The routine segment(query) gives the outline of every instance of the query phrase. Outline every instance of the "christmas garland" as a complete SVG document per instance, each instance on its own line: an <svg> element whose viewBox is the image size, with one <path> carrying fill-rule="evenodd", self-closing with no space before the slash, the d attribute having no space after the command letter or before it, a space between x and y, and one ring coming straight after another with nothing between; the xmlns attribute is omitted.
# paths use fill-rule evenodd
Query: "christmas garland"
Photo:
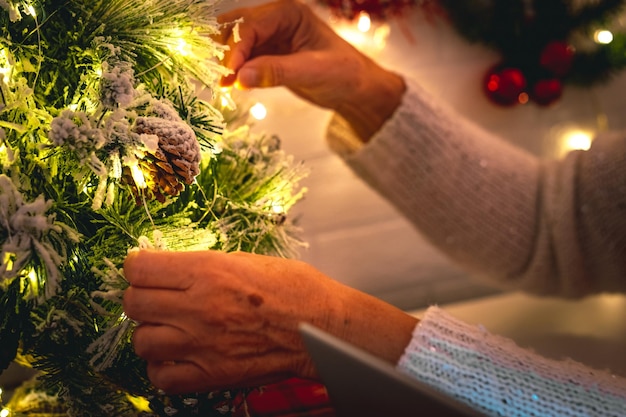
<svg viewBox="0 0 626 417"><path fill-rule="evenodd" d="M598 29L612 29L612 22L623 10L626 2L622 0L598 0L578 3L564 0L526 0L471 2L461 2L453 0L439 0L439 4L454 27L469 41L483 44L498 52L501 60L488 70L483 83L485 93L494 103L505 106L532 101L540 105L550 105L560 98L565 84L576 85L586 87L609 80L615 74L626 66L626 34L612 31L612 41L605 43L594 42L594 35Z"/></svg>
<svg viewBox="0 0 626 417"><path fill-rule="evenodd" d="M0 261L0 372L14 361L38 370L38 378L16 394L7 408L11 416L47 413L23 398L36 396L59 414L77 416L148 416L223 415L235 411L245 392L222 392L169 397L156 390L147 379L144 362L134 354L130 340L134 324L124 316L120 300L127 285L121 267L129 249L139 247L179 250L207 249L253 252L290 257L301 243L287 213L304 192L297 185L307 172L281 151L279 138L252 134L242 115L227 94L217 87L217 81L228 71L217 63L225 48L211 39L220 29L216 17L219 0L42 0L36 1L0 0Z"/></svg>

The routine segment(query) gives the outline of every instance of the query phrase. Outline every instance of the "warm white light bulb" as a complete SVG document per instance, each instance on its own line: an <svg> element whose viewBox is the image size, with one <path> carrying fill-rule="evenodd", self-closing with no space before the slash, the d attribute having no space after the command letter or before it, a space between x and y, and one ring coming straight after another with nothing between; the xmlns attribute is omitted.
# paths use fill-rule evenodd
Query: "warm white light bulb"
<svg viewBox="0 0 626 417"><path fill-rule="evenodd" d="M143 189L147 188L147 185L144 174L137 164L130 166L131 172L132 177L135 183L138 188Z"/></svg>
<svg viewBox="0 0 626 417"><path fill-rule="evenodd" d="M364 12L362 12L359 14L357 26L358 30L364 33L369 31L371 28L372 24L371 19L368 13Z"/></svg>
<svg viewBox="0 0 626 417"><path fill-rule="evenodd" d="M267 116L268 113L266 107L261 103L256 103L250 110L250 112L253 117L258 120L264 120Z"/></svg>
<svg viewBox="0 0 626 417"><path fill-rule="evenodd" d="M12 70L12 67L6 50L4 49L0 49L0 62L2 62L2 65L0 67L0 74L2 77L4 84L8 84L10 80L10 74Z"/></svg>
<svg viewBox="0 0 626 417"><path fill-rule="evenodd" d="M281 204L273 204L272 207L272 211L276 214L283 214L285 211L285 209L283 205Z"/></svg>
<svg viewBox="0 0 626 417"><path fill-rule="evenodd" d="M222 87L221 90L220 98L222 107L230 109L233 109L237 107L236 104L233 99L231 93L232 88L228 87Z"/></svg>
<svg viewBox="0 0 626 417"><path fill-rule="evenodd" d="M587 132L576 130L566 133L563 137L562 143L564 151L573 150L587 150L590 148L592 141L592 135Z"/></svg>
<svg viewBox="0 0 626 417"><path fill-rule="evenodd" d="M190 55L190 47L189 45L184 39L180 38L176 47L176 51L182 56L186 56Z"/></svg>
<svg viewBox="0 0 626 417"><path fill-rule="evenodd" d="M613 33L607 30L597 30L594 35L594 39L596 43L603 44L608 44L612 42L613 40Z"/></svg>
<svg viewBox="0 0 626 417"><path fill-rule="evenodd" d="M8 417L10 415L10 411L9 410L5 408L0 411L0 417Z"/></svg>

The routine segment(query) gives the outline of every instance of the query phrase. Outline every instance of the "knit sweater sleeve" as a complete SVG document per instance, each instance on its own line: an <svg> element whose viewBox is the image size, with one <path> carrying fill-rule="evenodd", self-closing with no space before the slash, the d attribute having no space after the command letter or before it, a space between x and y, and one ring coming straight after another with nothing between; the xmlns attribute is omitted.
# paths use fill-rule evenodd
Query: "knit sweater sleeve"
<svg viewBox="0 0 626 417"><path fill-rule="evenodd" d="M544 161L488 132L432 98L415 83L409 80L403 102L394 114L366 145L361 145L345 121L335 115L328 128L329 144L359 176L398 208L427 239L462 266L480 276L485 276L507 288L523 289L531 292L574 297L592 293L626 291L626 152L626 132L609 133L599 136L588 151L573 151L562 160Z"/></svg>
<svg viewBox="0 0 626 417"><path fill-rule="evenodd" d="M626 380L602 371L596 371L570 360L560 361L547 359L519 347L510 340L489 333L483 328L468 325L452 317L437 307L431 307L414 330L413 336L397 366L400 371L424 382L434 388L454 397L489 416L583 416L614 417L626 415Z"/></svg>

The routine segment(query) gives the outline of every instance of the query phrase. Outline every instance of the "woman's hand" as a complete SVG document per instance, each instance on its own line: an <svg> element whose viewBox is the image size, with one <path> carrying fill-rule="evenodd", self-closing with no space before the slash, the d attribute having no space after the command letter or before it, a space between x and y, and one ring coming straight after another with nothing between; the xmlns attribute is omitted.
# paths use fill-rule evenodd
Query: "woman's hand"
<svg viewBox="0 0 626 417"><path fill-rule="evenodd" d="M253 8L238 9L221 15L219 19L224 26L221 42L230 46L223 63L234 73L224 78L222 84L228 86L235 84L242 88L285 86L297 95L317 105L334 110L345 118L363 141L367 141L393 113L400 103L405 87L403 78L382 68L341 38L305 5L295 0L280 0ZM243 19L237 31L235 25L227 23Z"/></svg>
<svg viewBox="0 0 626 417"><path fill-rule="evenodd" d="M393 363L398 360L410 338L416 319L391 306L330 279L309 265L298 261L244 253L141 251L131 253L126 260L123 271L130 283L124 297L124 308L127 315L140 323L134 334L133 341L136 353L147 361L149 378L155 386L169 393L205 392L212 390L263 385L290 377L316 378L317 374L298 332L299 322L307 322L358 345Z"/></svg>

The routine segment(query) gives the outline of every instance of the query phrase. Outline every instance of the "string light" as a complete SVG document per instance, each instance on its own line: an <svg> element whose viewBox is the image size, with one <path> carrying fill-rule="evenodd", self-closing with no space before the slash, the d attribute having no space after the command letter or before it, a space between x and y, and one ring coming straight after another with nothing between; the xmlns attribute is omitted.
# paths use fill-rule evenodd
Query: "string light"
<svg viewBox="0 0 626 417"><path fill-rule="evenodd" d="M231 88L229 87L222 87L220 90L220 99L222 107L228 109L234 109L236 108L236 104L232 97L231 92Z"/></svg>
<svg viewBox="0 0 626 417"><path fill-rule="evenodd" d="M27 14L31 16L36 17L36 12L33 6L31 5L27 5L25 10Z"/></svg>
<svg viewBox="0 0 626 417"><path fill-rule="evenodd" d="M132 177L136 185L139 189L143 189L147 188L147 185L144 174L137 164L134 164L130 166L131 172Z"/></svg>
<svg viewBox="0 0 626 417"><path fill-rule="evenodd" d="M610 44L613 40L613 33L607 30L597 30L594 34L594 39L596 43L603 44Z"/></svg>
<svg viewBox="0 0 626 417"><path fill-rule="evenodd" d="M285 207L281 204L277 203L273 203L275 204L272 204L272 211L276 214L284 214L285 212Z"/></svg>
<svg viewBox="0 0 626 417"><path fill-rule="evenodd" d="M342 21L336 21L333 25L336 32L344 39L356 47L365 51L380 51L386 46L391 30L388 24L373 24L371 17L367 12L361 12L356 20L356 24L352 22Z"/></svg>
<svg viewBox="0 0 626 417"><path fill-rule="evenodd" d="M251 107L250 112L250 113L254 118L258 120L265 120L268 114L267 108L261 103L256 103L255 105Z"/></svg>
<svg viewBox="0 0 626 417"><path fill-rule="evenodd" d="M176 47L176 51L182 56L186 56L190 55L190 49L189 45L184 39L180 38Z"/></svg>
<svg viewBox="0 0 626 417"><path fill-rule="evenodd" d="M171 43L169 46L170 51L176 54L178 54L184 57L192 55L192 49L189 43L185 39L185 33L180 29L173 29L171 37L175 41L173 45Z"/></svg>
<svg viewBox="0 0 626 417"><path fill-rule="evenodd" d="M10 75L12 68L10 61L8 57L6 49L0 49L0 74L2 77L5 84L8 84L10 80Z"/></svg>
<svg viewBox="0 0 626 417"><path fill-rule="evenodd" d="M14 260L16 259L16 254L8 251L4 253L3 264L4 266L5 264L5 270L8 271L12 271L13 267Z"/></svg>
<svg viewBox="0 0 626 417"><path fill-rule="evenodd" d="M28 273L27 276L30 283L30 288L38 288L39 286L39 281L38 276L34 269L31 268Z"/></svg>
<svg viewBox="0 0 626 417"><path fill-rule="evenodd" d="M554 133L553 139L554 137L553 146L551 152L557 157L561 157L573 150L588 150L590 147L593 139L594 133L575 126L566 126L557 129Z"/></svg>
<svg viewBox="0 0 626 417"><path fill-rule="evenodd" d="M583 131L579 130L574 130L566 133L563 137L562 145L565 150L587 150L590 148L592 141L592 135L588 132Z"/></svg>
<svg viewBox="0 0 626 417"><path fill-rule="evenodd" d="M358 30L364 33L368 32L371 28L372 24L371 19L368 13L364 12L362 12L359 14L357 26Z"/></svg>
<svg viewBox="0 0 626 417"><path fill-rule="evenodd" d="M10 410L6 408L2 408L1 410L0 408L0 417L9 417L10 413ZM2 404L2 398L3 390L4 389L0 388L0 404Z"/></svg>

